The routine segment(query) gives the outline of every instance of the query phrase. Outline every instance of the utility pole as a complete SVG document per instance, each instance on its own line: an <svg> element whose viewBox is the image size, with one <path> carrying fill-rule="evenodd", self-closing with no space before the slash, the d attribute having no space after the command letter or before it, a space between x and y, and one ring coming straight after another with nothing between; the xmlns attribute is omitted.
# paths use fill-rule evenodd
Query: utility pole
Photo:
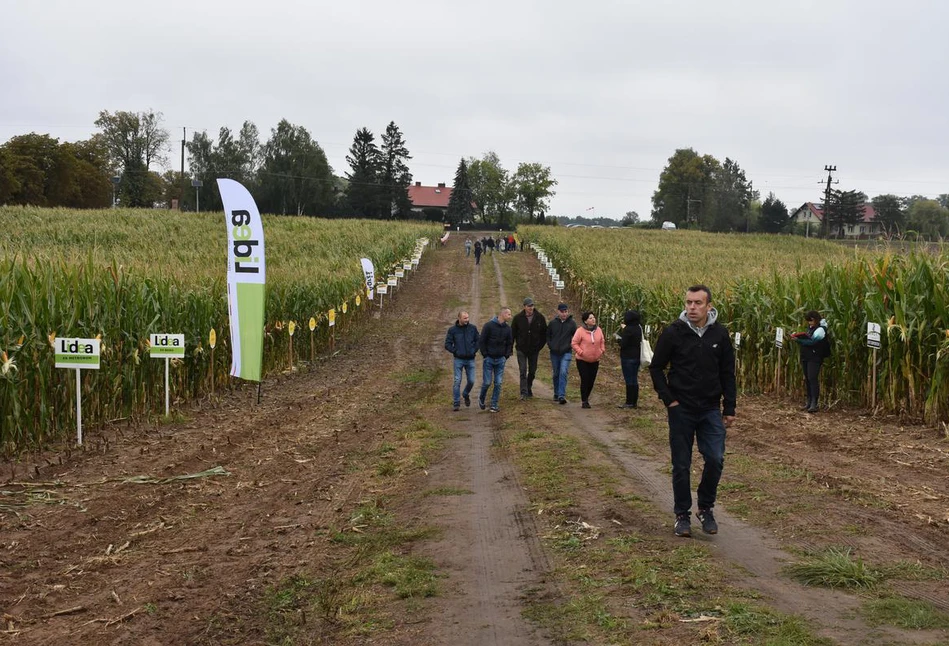
<svg viewBox="0 0 949 646"><path fill-rule="evenodd" d="M828 176L826 181L825 196L823 208L823 216L821 224L821 238L827 238L829 233L829 226L828 219L831 197L831 185L834 183L839 183L839 180L835 181L832 180L832 173L837 170L835 165L825 165L824 170L828 172Z"/></svg>
<svg viewBox="0 0 949 646"><path fill-rule="evenodd" d="M183 200L186 188L184 170L185 149L186 139L186 127L183 127L183 137L181 141L181 176L180 180L182 189L180 194L179 203L179 211L183 211Z"/></svg>
<svg viewBox="0 0 949 646"><path fill-rule="evenodd" d="M692 219L691 216L691 202L697 202L701 204L702 200L696 199L693 200L691 197L691 183L688 188L687 201L687 213L686 224L687 228L691 228ZM697 217L696 219L696 225L697 223Z"/></svg>

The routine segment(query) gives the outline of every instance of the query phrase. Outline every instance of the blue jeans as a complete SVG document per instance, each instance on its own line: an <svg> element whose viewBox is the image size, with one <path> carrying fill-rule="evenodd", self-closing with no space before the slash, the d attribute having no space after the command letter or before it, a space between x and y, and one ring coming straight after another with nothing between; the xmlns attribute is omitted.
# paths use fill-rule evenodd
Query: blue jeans
<svg viewBox="0 0 949 646"><path fill-rule="evenodd" d="M550 355L552 367L552 377L554 396L557 399L565 398L565 394L569 367L572 360L572 353L568 352L563 354L558 354L551 351Z"/></svg>
<svg viewBox="0 0 949 646"><path fill-rule="evenodd" d="M488 390L493 381L494 385L490 406L498 409L503 380L503 374L506 361L505 357L494 358L486 356L483 360L483 375L479 401L484 401Z"/></svg>
<svg viewBox="0 0 949 646"><path fill-rule="evenodd" d="M453 395L453 406L459 406L461 394L460 389L463 371L467 373L467 382L464 392L464 397L468 397L475 384L475 372L476 368L474 359L464 359L454 358L453 362L454 376L452 395Z"/></svg>
<svg viewBox="0 0 949 646"><path fill-rule="evenodd" d="M726 431L720 410L690 410L680 404L667 409L669 425L669 435L672 463L672 478L675 514L689 513L692 506L690 475L693 443L697 442L698 448L704 459L704 465L701 479L697 492L699 509L710 509L714 507L718 486L723 470L724 463Z"/></svg>

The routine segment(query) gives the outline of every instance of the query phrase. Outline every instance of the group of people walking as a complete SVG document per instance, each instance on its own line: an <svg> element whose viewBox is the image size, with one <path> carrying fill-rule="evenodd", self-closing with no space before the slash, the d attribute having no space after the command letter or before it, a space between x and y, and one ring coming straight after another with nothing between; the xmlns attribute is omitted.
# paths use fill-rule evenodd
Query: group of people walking
<svg viewBox="0 0 949 646"><path fill-rule="evenodd" d="M690 478L693 447L696 443L704 461L701 478L697 490L697 518L706 534L718 534L718 525L713 511L724 466L726 432L736 419L737 389L735 373L735 352L728 329L719 322L709 287L697 284L686 290L684 308L677 320L664 328L659 337L649 367L652 384L667 413L672 472L674 535L690 538L693 501ZM462 369L467 369L468 381L463 393L465 406L470 406L469 394L474 386L475 347L483 356L483 374L479 405L484 410L486 393L493 382L491 412L498 412L505 363L516 349L519 367L521 399L532 399L539 352L546 346L550 353L554 401L566 404L566 385L571 359L576 361L582 408L591 408L590 399L605 348L605 338L593 312L583 312L576 323L566 303L558 305L556 316L548 323L531 298L524 298L522 311L513 317L510 308L504 308L484 326L481 335L463 311L446 335L445 348L454 355L453 411L460 409ZM831 353L826 323L815 310L806 313L807 331L791 335L802 347L802 362L807 388L807 411L816 412L818 405L820 363ZM626 400L620 408L637 408L643 334L640 312L628 310L619 331L620 361L626 386Z"/></svg>
<svg viewBox="0 0 949 646"><path fill-rule="evenodd" d="M486 393L493 386L490 408L491 412L498 412L505 362L516 352L519 371L519 390L521 400L534 398L533 387L540 353L545 347L549 348L553 380L553 399L560 404L567 404L566 389L570 363L575 360L580 381L581 408L591 408L590 399L597 376L600 360L605 351L605 337L593 312L582 312L579 323L575 321L566 303L559 303L556 314L550 322L538 311L532 298L523 299L523 309L514 316L506 306L496 316L486 323L480 333L467 312L461 310L455 323L446 333L445 348L454 356L453 410L460 410L461 402L470 407L470 395L475 383L475 356L479 351L482 356L482 385L479 398L479 408L486 409ZM635 365L630 364L628 370L633 387L627 386L627 402L620 407L636 407L638 395L639 344L642 330L625 342L636 355ZM465 374L468 378L463 391L461 385ZM630 320L639 321L638 312Z"/></svg>
<svg viewBox="0 0 949 646"><path fill-rule="evenodd" d="M522 251L523 249L523 240L519 240L513 233L506 236L499 236L495 238L488 236L482 238L474 241L469 237L464 241L465 256L468 257L474 254L475 264L480 265L481 256L485 254L491 254L496 249L503 252L510 251L517 251L519 244Z"/></svg>

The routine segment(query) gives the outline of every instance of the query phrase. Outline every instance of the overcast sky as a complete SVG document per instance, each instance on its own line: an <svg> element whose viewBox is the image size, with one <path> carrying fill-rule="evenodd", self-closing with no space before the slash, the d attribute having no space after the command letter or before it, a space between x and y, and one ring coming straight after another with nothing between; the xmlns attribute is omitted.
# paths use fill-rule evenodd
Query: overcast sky
<svg viewBox="0 0 949 646"><path fill-rule="evenodd" d="M158 111L176 143L185 127L215 136L222 125L237 131L244 119L256 123L265 141L281 117L306 128L324 149L336 174L348 171L345 156L357 128L367 127L378 136L394 120L406 136L415 181L451 184L458 159L494 150L512 173L524 161L548 164L559 183L550 214L621 217L632 209L647 219L660 172L678 147L737 161L764 198L771 190L790 207L821 199L825 164L837 165L840 188L901 195L949 193L949 86L947 82L949 3L933 0L716 1L554 0L401 1L167 0L159 4L118 0L0 0L0 142L32 130L70 141L90 137L99 110ZM169 154L174 168L179 166L177 149Z"/></svg>

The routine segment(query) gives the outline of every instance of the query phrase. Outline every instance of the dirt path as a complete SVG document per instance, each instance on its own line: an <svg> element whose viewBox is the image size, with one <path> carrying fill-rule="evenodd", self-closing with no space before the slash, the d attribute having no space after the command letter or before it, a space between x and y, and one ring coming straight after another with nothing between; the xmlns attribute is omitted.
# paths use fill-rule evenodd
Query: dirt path
<svg viewBox="0 0 949 646"><path fill-rule="evenodd" d="M428 644L467 644L482 646L509 644L550 644L521 617L522 601L527 591L543 587L545 571L550 569L516 472L497 446L497 416L477 408L477 397L481 382L481 362L479 356L477 385L471 394L472 406L450 415L444 424L455 437L448 445L444 460L429 472L427 487L457 489L466 493L423 508L445 530L442 540L428 544L425 551L444 567L449 578L447 595L435 601L433 616L441 619L429 625ZM462 302L454 311L449 307L440 312L442 321L451 321L458 309L466 309L479 326L497 313L498 305L507 301L496 253L482 259L482 264L453 262L449 269L453 284L466 286L453 295ZM443 362L452 360L443 348L444 333L433 339L433 348ZM504 388L511 388L517 376L516 364L506 364ZM450 403L451 374L441 381L445 409Z"/></svg>

